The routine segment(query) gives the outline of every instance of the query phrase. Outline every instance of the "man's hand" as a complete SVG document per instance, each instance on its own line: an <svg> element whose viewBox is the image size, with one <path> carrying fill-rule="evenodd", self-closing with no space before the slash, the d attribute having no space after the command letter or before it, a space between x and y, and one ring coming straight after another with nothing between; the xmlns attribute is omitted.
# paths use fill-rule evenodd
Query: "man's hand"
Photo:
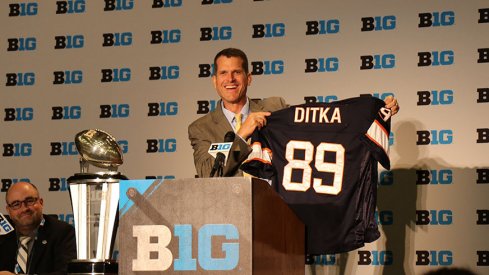
<svg viewBox="0 0 489 275"><path fill-rule="evenodd" d="M397 114L400 109L400 107L398 103L397 99L392 96L387 96L384 101L386 104L386 106L385 107L391 110L392 114L393 115Z"/></svg>
<svg viewBox="0 0 489 275"><path fill-rule="evenodd" d="M266 125L266 117L271 115L271 113L269 112L254 112L249 114L247 118L242 124L238 132L237 133L239 136L245 140L250 137L256 128L260 129L261 128Z"/></svg>
<svg viewBox="0 0 489 275"><path fill-rule="evenodd" d="M8 271L0 271L0 275L15 275L15 274Z"/></svg>

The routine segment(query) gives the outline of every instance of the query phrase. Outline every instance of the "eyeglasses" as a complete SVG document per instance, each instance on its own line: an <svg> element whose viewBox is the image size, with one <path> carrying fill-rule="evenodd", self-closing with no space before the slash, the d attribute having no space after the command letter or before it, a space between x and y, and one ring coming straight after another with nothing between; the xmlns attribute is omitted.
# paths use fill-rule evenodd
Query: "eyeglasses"
<svg viewBox="0 0 489 275"><path fill-rule="evenodd" d="M22 204L23 204L27 207L34 205L38 200L40 198L34 197L29 197L22 201L15 201L10 204L6 204L13 210L17 210L21 208Z"/></svg>

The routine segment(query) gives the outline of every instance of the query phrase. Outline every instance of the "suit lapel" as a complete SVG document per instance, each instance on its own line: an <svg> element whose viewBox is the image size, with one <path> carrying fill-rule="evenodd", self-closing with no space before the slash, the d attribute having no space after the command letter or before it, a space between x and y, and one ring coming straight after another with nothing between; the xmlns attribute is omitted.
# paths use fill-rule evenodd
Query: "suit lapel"
<svg viewBox="0 0 489 275"><path fill-rule="evenodd" d="M250 112L259 112L264 110L264 107L260 105L253 101L254 100L249 99L250 105Z"/></svg>
<svg viewBox="0 0 489 275"><path fill-rule="evenodd" d="M222 138L223 138L225 133L229 131L233 131L232 127L227 120L222 110L221 104L221 100L219 100L214 111L212 112L211 113L212 120L214 123L213 127L218 130L221 137Z"/></svg>
<svg viewBox="0 0 489 275"><path fill-rule="evenodd" d="M47 231L46 227L46 223L43 225L39 226L36 238L33 247L29 256L29 266L31 269L35 269L38 265L40 260L42 259L45 252L45 250L48 244Z"/></svg>

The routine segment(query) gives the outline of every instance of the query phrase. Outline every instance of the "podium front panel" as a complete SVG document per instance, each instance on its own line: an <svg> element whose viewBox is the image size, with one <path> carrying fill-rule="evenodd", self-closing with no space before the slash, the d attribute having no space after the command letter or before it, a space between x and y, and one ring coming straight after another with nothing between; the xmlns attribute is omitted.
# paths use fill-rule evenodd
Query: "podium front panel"
<svg viewBox="0 0 489 275"><path fill-rule="evenodd" d="M120 203L119 208L120 222L118 235L119 241L119 271L123 274L156 274L177 272L183 274L252 274L252 197L250 180L242 178L221 178L217 179L151 180L124 180L120 182Z"/></svg>

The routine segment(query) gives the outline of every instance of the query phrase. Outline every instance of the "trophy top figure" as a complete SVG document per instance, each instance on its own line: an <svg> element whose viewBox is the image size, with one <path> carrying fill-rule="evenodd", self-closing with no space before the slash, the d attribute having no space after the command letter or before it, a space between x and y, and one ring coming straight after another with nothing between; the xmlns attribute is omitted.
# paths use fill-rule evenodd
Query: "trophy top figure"
<svg viewBox="0 0 489 275"><path fill-rule="evenodd" d="M117 171L118 167L123 163L123 156L122 151L115 138L106 132L98 129L88 129L78 133L75 137L75 143L80 156L80 167L81 173L88 173L89 168L89 164L100 168L104 168L110 171Z"/></svg>

